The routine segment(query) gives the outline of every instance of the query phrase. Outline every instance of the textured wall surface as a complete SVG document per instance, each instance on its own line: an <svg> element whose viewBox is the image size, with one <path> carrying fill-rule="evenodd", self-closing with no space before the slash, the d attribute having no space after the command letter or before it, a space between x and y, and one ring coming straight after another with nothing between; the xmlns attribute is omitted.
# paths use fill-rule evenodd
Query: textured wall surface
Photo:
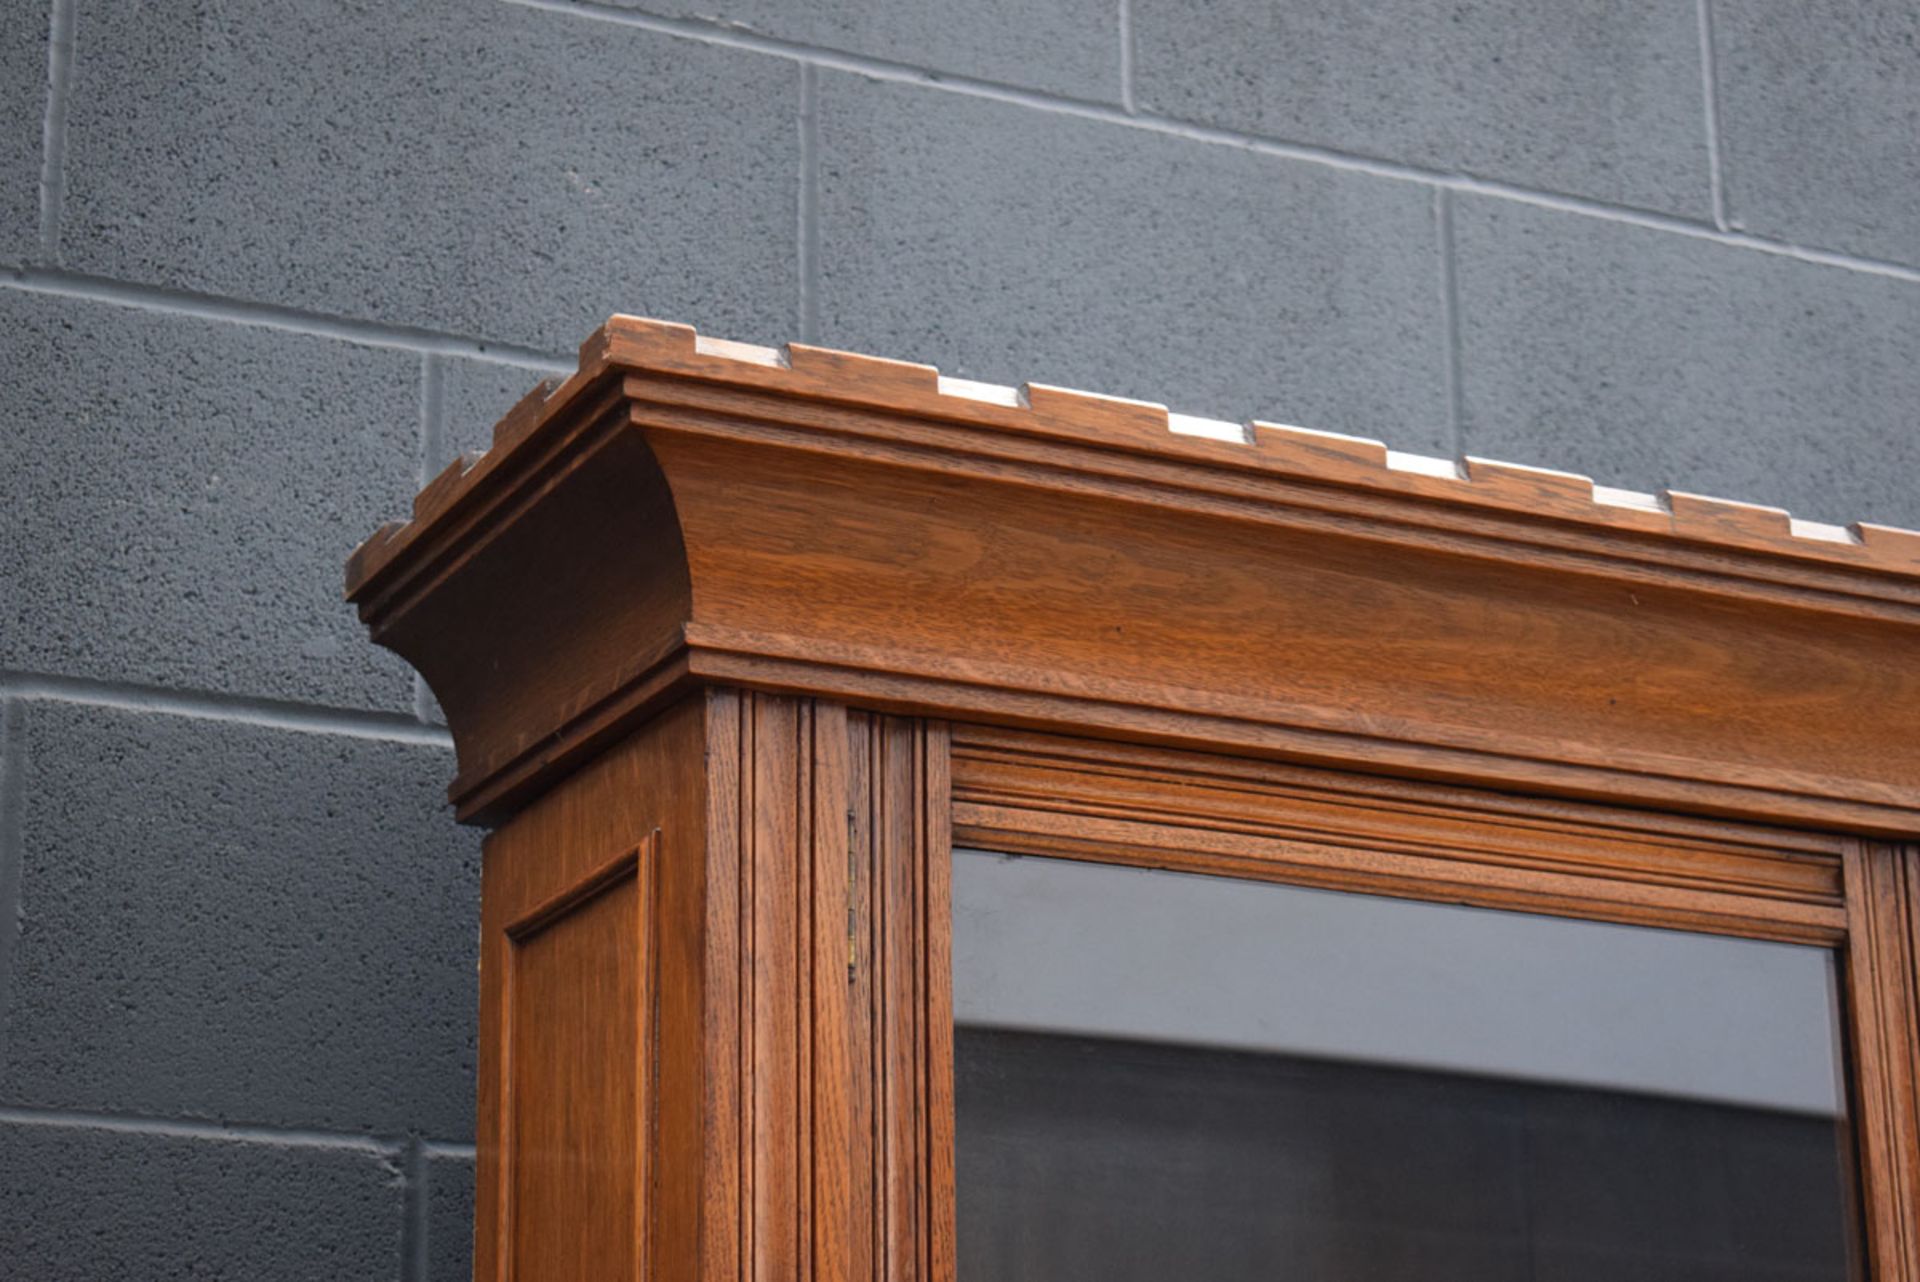
<svg viewBox="0 0 1920 1282"><path fill-rule="evenodd" d="M1575 468L1616 486L1682 488L1789 506L1806 518L1920 524L1920 15L1894 0L1375 0L821 0L8 0L0 49L0 1257L17 1277L463 1277L471 1179L476 836L453 828L440 801L452 760L429 699L400 664L367 646L338 597L339 564L357 541L611 311L659 315L750 342L802 339L937 363L954 376L1077 384L1218 417L1249 416L1381 437L1398 448Z"/></svg>

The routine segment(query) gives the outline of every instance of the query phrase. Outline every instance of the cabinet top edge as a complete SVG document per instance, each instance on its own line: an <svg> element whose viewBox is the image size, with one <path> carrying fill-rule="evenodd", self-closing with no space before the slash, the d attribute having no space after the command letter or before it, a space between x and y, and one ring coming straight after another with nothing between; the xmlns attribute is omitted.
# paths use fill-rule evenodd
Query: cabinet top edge
<svg viewBox="0 0 1920 1282"><path fill-rule="evenodd" d="M456 459L415 497L411 519L388 523L358 546L347 563L346 596L358 601L470 494L563 419L577 417L629 376L727 389L782 403L796 421L817 425L837 408L860 420L858 431L872 438L890 435L886 423L932 422L964 433L985 449L1006 441L1066 451L1107 470L1174 468L1220 480L1308 487L1322 504L1390 502L1434 526L1490 520L1518 535L1536 529L1602 554L1626 552L1636 560L1702 553L1735 558L1741 578L1831 573L1848 582L1847 593L1920 606L1920 532L1867 523L1840 526L1800 520L1782 509L1670 490L1653 495L1610 487L1576 474L1476 458L1444 459L1401 453L1375 440L1262 421L1234 424L1181 414L1163 405L1032 383L1016 388L945 377L931 366L795 343L778 350L703 336L687 325L615 315L582 344L578 369L564 381L534 386L495 427L491 449Z"/></svg>

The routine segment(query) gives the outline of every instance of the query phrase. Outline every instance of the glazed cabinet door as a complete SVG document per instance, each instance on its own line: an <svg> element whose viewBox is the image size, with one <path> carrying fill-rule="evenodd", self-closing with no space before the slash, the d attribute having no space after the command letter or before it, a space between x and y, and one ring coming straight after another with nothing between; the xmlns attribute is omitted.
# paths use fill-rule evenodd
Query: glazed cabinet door
<svg viewBox="0 0 1920 1282"><path fill-rule="evenodd" d="M1916 865L1912 848L1832 835L974 727L954 728L950 875L956 1225L951 1264L961 1282L1046 1282L1183 1277L1389 1282L1435 1279L1919 1279L1916 1126Z"/></svg>

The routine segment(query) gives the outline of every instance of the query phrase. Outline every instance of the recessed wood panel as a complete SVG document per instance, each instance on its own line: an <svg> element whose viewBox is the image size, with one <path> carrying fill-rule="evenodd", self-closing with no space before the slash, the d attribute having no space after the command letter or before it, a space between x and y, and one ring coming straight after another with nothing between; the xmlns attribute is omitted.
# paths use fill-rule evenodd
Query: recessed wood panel
<svg viewBox="0 0 1920 1282"><path fill-rule="evenodd" d="M639 1279L644 1256L645 1144L650 938L648 900L650 862L644 848L627 854L509 927L505 1195L507 1244L503 1257L509 1282L590 1278Z"/></svg>

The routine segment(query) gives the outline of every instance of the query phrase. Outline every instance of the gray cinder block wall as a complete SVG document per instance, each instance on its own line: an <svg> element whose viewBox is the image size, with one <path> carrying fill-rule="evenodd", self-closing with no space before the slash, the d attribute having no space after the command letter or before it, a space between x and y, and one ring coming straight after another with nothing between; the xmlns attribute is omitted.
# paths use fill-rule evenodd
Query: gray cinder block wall
<svg viewBox="0 0 1920 1282"><path fill-rule="evenodd" d="M926 361L975 379L1047 381L1383 438L1402 450L1480 454L1783 505L1810 519L1920 523L1920 6L1883 0L1385 0L818 0L8 0L0 33L0 1195L0 1261L18 1278L244 1277L453 1279L465 1275L471 1178L476 841L443 812L448 740L408 670L366 644L337 596L341 559L608 312L651 313L746 341L808 340Z"/></svg>

